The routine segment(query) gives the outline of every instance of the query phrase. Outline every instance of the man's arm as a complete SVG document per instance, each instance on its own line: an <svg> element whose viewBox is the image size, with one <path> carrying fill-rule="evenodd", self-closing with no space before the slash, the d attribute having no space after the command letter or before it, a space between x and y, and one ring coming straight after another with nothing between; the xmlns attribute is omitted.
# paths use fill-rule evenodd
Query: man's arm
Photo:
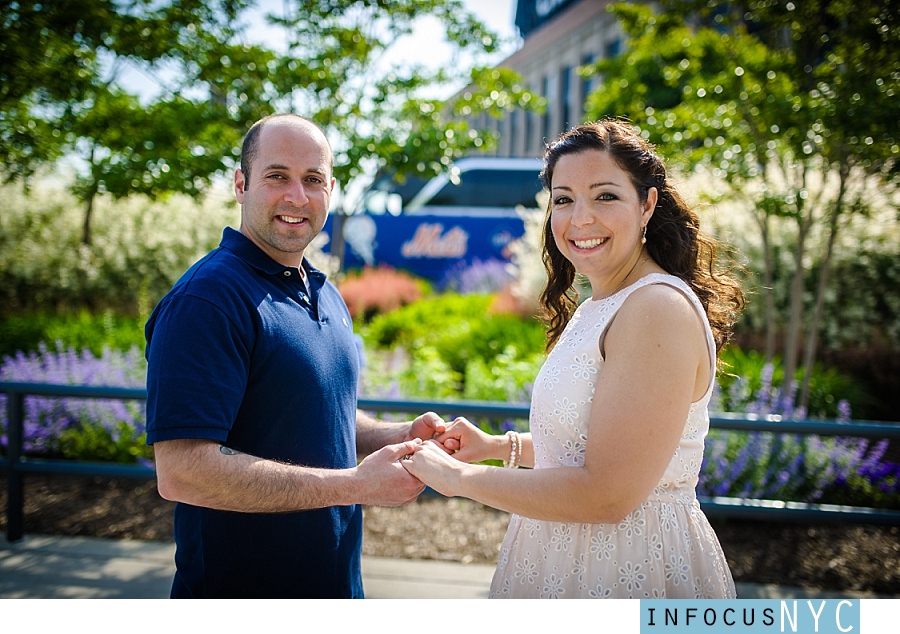
<svg viewBox="0 0 900 634"><path fill-rule="evenodd" d="M357 452L358 456L366 456L388 445L403 443L417 439L426 440L436 438L447 430L443 419L433 412L427 412L410 421L400 422L391 422L375 419L361 411L357 410L356 421L356 432Z"/></svg>
<svg viewBox="0 0 900 634"><path fill-rule="evenodd" d="M409 474L397 461L403 456L412 452L418 443L412 441L383 447L351 469L323 469L284 464L240 453L208 440L183 439L157 442L154 446L159 493L165 499L216 509L250 513L285 512L355 504L383 506L398 506L414 500L425 486Z"/></svg>

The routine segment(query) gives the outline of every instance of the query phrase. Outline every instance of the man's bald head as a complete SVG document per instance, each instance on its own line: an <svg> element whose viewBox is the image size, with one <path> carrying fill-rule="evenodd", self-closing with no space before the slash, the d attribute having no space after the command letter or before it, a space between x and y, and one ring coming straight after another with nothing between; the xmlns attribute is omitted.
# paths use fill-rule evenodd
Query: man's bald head
<svg viewBox="0 0 900 634"><path fill-rule="evenodd" d="M324 131L311 121L298 115L292 114L274 114L263 118L256 122L247 133L243 141L241 155L241 167L246 183L249 184L252 165L258 153L261 133L265 126L275 124L281 124L294 125L316 131L324 139L329 151L329 169L333 170L333 154Z"/></svg>

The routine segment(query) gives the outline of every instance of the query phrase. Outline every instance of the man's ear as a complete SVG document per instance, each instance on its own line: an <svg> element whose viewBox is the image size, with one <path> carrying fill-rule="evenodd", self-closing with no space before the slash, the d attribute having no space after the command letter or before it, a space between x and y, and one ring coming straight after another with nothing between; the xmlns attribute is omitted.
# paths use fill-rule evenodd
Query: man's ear
<svg viewBox="0 0 900 634"><path fill-rule="evenodd" d="M242 170L238 168L235 170L234 177L234 190L237 202L242 205L246 188L246 182Z"/></svg>

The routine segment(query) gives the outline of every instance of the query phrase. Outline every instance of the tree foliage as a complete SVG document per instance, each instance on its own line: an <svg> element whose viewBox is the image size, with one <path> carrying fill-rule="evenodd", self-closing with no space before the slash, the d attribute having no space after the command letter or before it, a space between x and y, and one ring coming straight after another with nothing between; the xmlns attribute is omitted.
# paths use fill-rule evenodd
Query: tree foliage
<svg viewBox="0 0 900 634"><path fill-rule="evenodd" d="M336 177L345 184L365 171L389 166L394 173L431 175L447 169L454 159L474 149L487 148L494 141L489 132L472 128L465 119L486 112L498 118L515 107L534 107L538 99L518 82L518 77L509 70L489 68L479 63L499 45L498 39L457 0L396 0L389 3L370 0L294 1L282 16L270 16L273 24L283 29L287 51L277 62L272 88L285 109L309 116L329 132L336 151ZM453 54L450 63L436 70L423 63L390 63L387 59L391 44L412 32L416 23L427 15L442 26ZM470 86L448 104L432 88L454 84Z"/></svg>
<svg viewBox="0 0 900 634"><path fill-rule="evenodd" d="M751 198L766 258L764 288L772 287L771 223L783 218L795 225L793 286L784 355L789 377L797 365L802 325L808 322L807 362L809 367L828 276L828 260L844 215L866 209L867 189L876 181L895 189L900 170L900 101L900 8L892 2L855 3L850 0L784 1L662 0L660 14L639 3L619 4L612 7L631 40L625 53L585 69L601 76L601 85L588 101L589 116L624 115L634 121L665 156L692 169L706 169L731 187L731 194ZM809 317L803 302L803 280L811 231L820 225L828 235L820 255L824 263L815 309ZM775 315L769 311L769 346L774 345Z"/></svg>
<svg viewBox="0 0 900 634"><path fill-rule="evenodd" d="M3 90L0 94L0 167L8 180L31 177L39 166L67 154L81 159L73 191L85 204L84 242L90 242L90 217L95 195L107 192L119 199L135 192L155 197L171 191L197 195L234 159L242 127L267 110L260 102L247 109L227 107L235 89L230 85L220 100L211 98L219 86L227 84L224 74L214 69L221 59L231 55L265 59L266 50L237 42L236 14L247 7L241 0L176 0L162 4L148 0L62 0L50 3L19 0L3 4L2 22ZM120 82L126 70L158 78L148 102L125 90Z"/></svg>
<svg viewBox="0 0 900 634"><path fill-rule="evenodd" d="M66 155L78 155L81 167L73 190L85 204L84 242L89 242L93 197L104 192L119 198L138 193L154 197L177 191L195 196L207 189L211 180L237 164L241 137L252 122L272 112L294 112L313 119L325 129L336 148L336 176L345 184L373 164L390 162L401 170L436 172L466 151L492 143L489 133L471 129L426 90L454 81L473 84L474 89L460 97L462 112L474 114L528 105L533 95L518 85L513 74L477 66L480 56L494 51L498 39L456 0L287 0L277 4L279 13L264 16L270 25L266 41L252 41L249 26L261 10L253 0L105 0L0 0L0 170L7 180L29 179L38 167ZM392 66L383 62L387 50L422 17L437 19L446 30L448 43L457 56L449 69L431 70L422 65ZM139 92L126 89L126 77L143 77L147 88Z"/></svg>

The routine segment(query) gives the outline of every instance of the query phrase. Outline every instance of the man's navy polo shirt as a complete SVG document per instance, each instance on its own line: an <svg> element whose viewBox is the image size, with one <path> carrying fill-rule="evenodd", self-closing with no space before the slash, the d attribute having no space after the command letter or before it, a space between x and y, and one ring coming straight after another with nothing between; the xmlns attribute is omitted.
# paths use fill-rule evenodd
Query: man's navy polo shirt
<svg viewBox="0 0 900 634"><path fill-rule="evenodd" d="M156 307L146 326L148 371L147 430L149 444L174 439L208 439L253 456L304 466L340 469L356 466L355 422L358 363L350 315L338 291L319 270L308 269L309 294L297 270L280 265L239 232L226 227L220 246L189 269ZM279 514L238 513L215 510L178 503L175 510L176 572L172 596L235 597L363 597L360 564L363 516L358 505Z"/></svg>

